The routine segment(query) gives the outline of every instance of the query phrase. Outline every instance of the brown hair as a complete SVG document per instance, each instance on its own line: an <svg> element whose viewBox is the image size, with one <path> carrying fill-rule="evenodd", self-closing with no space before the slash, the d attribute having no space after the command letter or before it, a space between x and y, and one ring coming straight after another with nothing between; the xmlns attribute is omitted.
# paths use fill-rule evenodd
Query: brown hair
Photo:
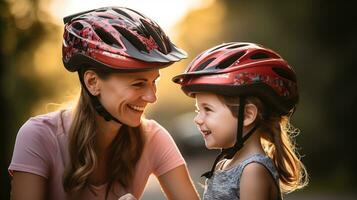
<svg viewBox="0 0 357 200"><path fill-rule="evenodd" d="M279 184L283 193L288 193L304 187L308 184L308 178L306 169L299 156L296 150L296 145L293 139L300 132L290 124L290 116L281 116L271 111L267 115L267 109L261 100L255 97L247 97L247 103L251 103L257 106L258 112L257 120L262 121L258 130L261 134L261 143L263 148L266 153L274 162L279 174ZM221 101L230 109L234 117L238 117L239 97L218 96Z"/></svg>
<svg viewBox="0 0 357 200"><path fill-rule="evenodd" d="M97 133L96 128L97 128L95 118L96 112L90 100L90 97L82 86L80 98L74 111L73 120L68 134L69 136L69 150L70 162L66 169L64 176L63 186L66 192L73 198L85 188L88 183L88 179L93 172L97 165L98 160L97 159L98 156L95 151L95 137ZM106 165L107 168L106 175L108 183L106 197L107 198L109 192L112 188L112 185L117 181L125 188L131 185L133 178L135 166L141 155L143 150L143 139L141 127L130 127L126 125L122 125L110 146L108 158ZM108 74L94 69L100 78L106 78Z"/></svg>

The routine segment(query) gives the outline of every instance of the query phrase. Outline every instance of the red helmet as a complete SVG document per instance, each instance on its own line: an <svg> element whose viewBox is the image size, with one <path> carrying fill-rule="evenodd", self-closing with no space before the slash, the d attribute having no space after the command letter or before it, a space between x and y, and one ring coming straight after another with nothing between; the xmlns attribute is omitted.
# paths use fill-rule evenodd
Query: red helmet
<svg viewBox="0 0 357 200"><path fill-rule="evenodd" d="M181 85L184 92L188 95L192 97L194 93L206 91L229 96L255 96L259 98L271 108L274 108L280 114L287 114L294 108L299 99L297 87L296 75L294 71L282 57L275 52L258 44L248 43L232 42L222 44L207 50L202 53L192 61L184 73L173 78L173 81Z"/></svg>
<svg viewBox="0 0 357 200"><path fill-rule="evenodd" d="M65 25L63 38L62 59L66 69L73 72L78 70L83 66L89 65L92 66L101 66L123 71L142 71L157 68L161 68L187 57L186 52L176 47L157 24L149 18L138 12L128 8L118 7L105 7L72 15L64 18Z"/></svg>

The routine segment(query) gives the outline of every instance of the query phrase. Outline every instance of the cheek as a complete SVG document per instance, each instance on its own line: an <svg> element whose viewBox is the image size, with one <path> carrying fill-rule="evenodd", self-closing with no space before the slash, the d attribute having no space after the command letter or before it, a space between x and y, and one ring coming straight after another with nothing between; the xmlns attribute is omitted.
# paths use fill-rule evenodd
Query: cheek
<svg viewBox="0 0 357 200"><path fill-rule="evenodd" d="M236 138L237 122L236 118L230 115L221 115L215 119L216 123L216 127L215 129L216 135L215 133L215 138L221 142L223 146L230 146L234 145L235 139Z"/></svg>
<svg viewBox="0 0 357 200"><path fill-rule="evenodd" d="M104 105L105 106L109 108L111 107L115 107L122 102L123 102L123 94L127 93L122 91L124 90L117 87L110 85L112 84L108 84L104 86L103 85L101 92L100 99L101 101Z"/></svg>

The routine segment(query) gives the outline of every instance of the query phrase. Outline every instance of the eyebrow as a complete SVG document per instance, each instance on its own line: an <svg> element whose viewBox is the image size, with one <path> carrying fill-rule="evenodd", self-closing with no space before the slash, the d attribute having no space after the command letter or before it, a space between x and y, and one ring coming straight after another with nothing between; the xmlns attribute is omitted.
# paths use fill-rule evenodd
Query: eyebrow
<svg viewBox="0 0 357 200"><path fill-rule="evenodd" d="M210 104L206 103L205 103L200 104L204 107L205 106L212 108L213 108ZM198 104L196 102L195 107L198 108Z"/></svg>
<svg viewBox="0 0 357 200"><path fill-rule="evenodd" d="M147 82L149 80L146 78L137 78L139 79L135 79L135 81L140 81L138 80L143 81ZM158 80L156 79L160 78L160 73L159 75L153 80Z"/></svg>
<svg viewBox="0 0 357 200"><path fill-rule="evenodd" d="M203 106L213 107L209 104L207 103L202 103Z"/></svg>

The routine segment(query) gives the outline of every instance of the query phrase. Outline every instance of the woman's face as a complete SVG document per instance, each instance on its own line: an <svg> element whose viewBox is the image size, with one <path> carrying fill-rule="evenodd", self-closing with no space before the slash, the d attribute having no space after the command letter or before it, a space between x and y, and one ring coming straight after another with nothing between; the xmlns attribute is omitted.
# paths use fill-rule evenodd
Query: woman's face
<svg viewBox="0 0 357 200"><path fill-rule="evenodd" d="M206 147L209 149L224 148L232 147L235 142L237 126L237 120L232 114L228 107L219 99L217 95L210 93L196 93L196 100L197 114L194 120L202 135L204 139Z"/></svg>
<svg viewBox="0 0 357 200"><path fill-rule="evenodd" d="M153 71L130 73L112 73L109 77L105 79L101 79L100 93L98 97L100 101L107 110L112 115L123 123L133 127L140 125L141 117L148 103L154 103L156 100L156 82L160 75L159 70L151 70Z"/></svg>

